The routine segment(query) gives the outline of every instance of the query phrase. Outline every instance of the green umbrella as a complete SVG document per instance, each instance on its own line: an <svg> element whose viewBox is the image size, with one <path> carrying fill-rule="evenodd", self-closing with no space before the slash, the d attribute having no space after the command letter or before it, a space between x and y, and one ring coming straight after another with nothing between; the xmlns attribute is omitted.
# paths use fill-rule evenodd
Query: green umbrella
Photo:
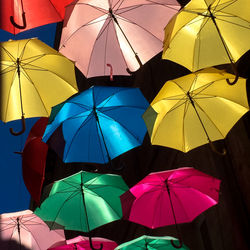
<svg viewBox="0 0 250 250"><path fill-rule="evenodd" d="M53 185L48 197L43 201L40 207L36 209L34 213L46 222L50 222L51 229L57 228L60 224L67 230L72 230L88 232L98 227L116 220L122 219L122 210L119 196L129 189L121 176L110 174L103 174L80 171L80 172L55 182Z"/></svg>
<svg viewBox="0 0 250 250"><path fill-rule="evenodd" d="M158 250L175 250L176 248L171 243L171 241L175 241L178 242L178 239L174 238L175 237L165 236L158 237L156 236L150 236L144 235L140 237L130 241L124 243L115 248L115 250L135 250L139 249ZM183 244L181 248L178 249L189 250L189 248L184 245Z"/></svg>

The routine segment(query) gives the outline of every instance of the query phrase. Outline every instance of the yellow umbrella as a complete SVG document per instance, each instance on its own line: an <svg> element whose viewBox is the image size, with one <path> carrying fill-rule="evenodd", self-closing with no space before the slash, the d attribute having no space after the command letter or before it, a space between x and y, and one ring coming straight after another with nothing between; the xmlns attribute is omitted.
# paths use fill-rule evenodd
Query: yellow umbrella
<svg viewBox="0 0 250 250"><path fill-rule="evenodd" d="M172 18L165 28L165 37L162 58L173 61L184 66L193 72L208 67L230 63L237 78L230 84L237 82L238 74L234 63L246 52L250 49L249 36L250 38L250 7L249 0L191 0L183 9Z"/></svg>
<svg viewBox="0 0 250 250"><path fill-rule="evenodd" d="M246 79L240 77L235 85L228 85L226 79L233 79L234 75L225 72L214 68L208 68L173 80L167 81L154 99L151 104L151 108L147 109L143 116L145 122L148 128L152 144L170 147L185 152L202 145L208 143L214 148L212 142L216 140L224 139L229 131L234 125L249 109L246 90Z"/></svg>
<svg viewBox="0 0 250 250"><path fill-rule="evenodd" d="M22 119L23 129L19 132L15 132L11 129L12 134L18 135L24 132L25 128L25 118L34 117L48 117L51 111L51 107L63 101L77 92L78 92L75 75L74 63L52 48L36 38L30 39L10 41L0 43L0 52L1 58L0 75L1 79L0 90L0 119L4 122L20 119Z"/></svg>

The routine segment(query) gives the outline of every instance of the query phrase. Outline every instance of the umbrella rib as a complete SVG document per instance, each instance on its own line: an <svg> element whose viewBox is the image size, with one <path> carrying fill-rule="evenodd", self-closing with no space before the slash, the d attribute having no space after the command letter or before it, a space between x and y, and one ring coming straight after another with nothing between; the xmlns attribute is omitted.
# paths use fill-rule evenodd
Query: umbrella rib
<svg viewBox="0 0 250 250"><path fill-rule="evenodd" d="M61 15L58 11L54 5L51 1L52 0L49 0L49 2L52 6L55 11L60 19L60 20L64 20L63 19ZM66 7L65 5L64 9ZM53 15L55 15L54 13Z"/></svg>
<svg viewBox="0 0 250 250"><path fill-rule="evenodd" d="M38 95L43 106L45 111L46 111L47 115L48 117L49 115L49 114L45 105L44 101L43 101L41 96L39 92L34 83L27 73L23 67L22 69L24 73L23 74L26 79L32 84Z"/></svg>
<svg viewBox="0 0 250 250"><path fill-rule="evenodd" d="M223 22L233 25L243 28L248 29L249 31L250 28L243 25L238 24L221 18L218 18L218 16L216 16L216 19ZM239 18L240 19L249 23L248 21L244 19L237 16L232 15L231 17Z"/></svg>
<svg viewBox="0 0 250 250"><path fill-rule="evenodd" d="M68 198L64 200L62 204L57 211L57 212L53 221L52 220L52 225L50 229L52 229L52 228L54 225L58 216L62 209L64 205L67 202L74 197L80 193L82 192L79 190L74 190L76 191L72 191ZM63 224L62 226L64 226Z"/></svg>
<svg viewBox="0 0 250 250"><path fill-rule="evenodd" d="M132 132L127 129L129 128L127 128L121 123L114 118L109 116L104 115L103 118L107 119L108 120L116 122L118 124L126 131L131 135L137 140L137 142L141 143L137 137L137 136L132 133ZM102 116L101 114L100 116Z"/></svg>
<svg viewBox="0 0 250 250"><path fill-rule="evenodd" d="M140 28L145 31L145 32L149 34L156 39L161 42L163 41L157 37L151 32L146 29L142 26L137 23L136 23L131 20L127 18L122 18L124 17L118 15L116 16L118 20L121 20L128 23L132 24Z"/></svg>
<svg viewBox="0 0 250 250"><path fill-rule="evenodd" d="M203 113L210 121L215 127L221 135L223 138L224 136L220 130L216 125L207 114L200 106L196 101L194 98L193 100L195 103L200 109Z"/></svg>
<svg viewBox="0 0 250 250"><path fill-rule="evenodd" d="M73 38L78 31L86 26L98 23L106 20L106 18L102 19L104 20L93 21L96 19L92 20L91 19L88 23L84 24L78 28L73 32L70 34L68 38L64 40L62 45L60 46L59 50L63 48L61 47L65 47L65 45L69 40Z"/></svg>

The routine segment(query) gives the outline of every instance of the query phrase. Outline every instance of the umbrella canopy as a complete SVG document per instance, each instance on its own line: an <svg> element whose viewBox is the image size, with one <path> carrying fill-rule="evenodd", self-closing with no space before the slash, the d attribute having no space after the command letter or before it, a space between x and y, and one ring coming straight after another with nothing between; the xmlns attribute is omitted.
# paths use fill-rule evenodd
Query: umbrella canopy
<svg viewBox="0 0 250 250"><path fill-rule="evenodd" d="M190 167L184 167L184 168L152 173L147 176L121 196L123 211L123 217L128 220L145 226L151 228L156 228L176 224L191 222L201 213L218 203L219 195L220 180L217 179L202 172Z"/></svg>
<svg viewBox="0 0 250 250"><path fill-rule="evenodd" d="M33 38L34 39L28 39L4 42L0 43L1 65L0 71L1 83L0 91L1 99L0 119L4 122L32 117L48 117L51 111L51 107L63 101L78 91L75 77L74 64L60 53L44 43L37 39Z"/></svg>
<svg viewBox="0 0 250 250"><path fill-rule="evenodd" d="M126 0L115 0L111 1L107 0L100 1L84 0L78 0L67 6L66 10L59 51L72 60L76 62L76 66L81 70L86 77L101 76L110 74L110 69L107 64L113 68L113 74L118 75L128 75L127 68L134 71L162 50L162 43L164 35L163 29L172 16L179 10L180 4L175 0L138 0L134 1Z"/></svg>
<svg viewBox="0 0 250 250"><path fill-rule="evenodd" d="M185 152L209 142L211 146L211 142L217 140L224 139L229 131L234 125L249 109L246 90L246 80L240 77L236 85L231 86L227 84L226 79L234 79L235 76L213 68L209 68L175 79L166 82L153 101L150 108L144 113L143 117L148 128L152 144L157 145L174 148L181 151Z"/></svg>
<svg viewBox="0 0 250 250"><path fill-rule="evenodd" d="M246 52L250 49L249 41L250 33L250 6L248 0L192 0L177 14L170 21L165 28L165 33L164 48L162 58L173 61L184 66L193 72L204 68L222 64L234 63Z"/></svg>
<svg viewBox="0 0 250 250"><path fill-rule="evenodd" d="M62 104L52 109L51 118L52 122L47 127L44 134L43 139L46 142L56 129L62 125L62 131L65 142L63 158L63 162L83 162L106 163L123 153L142 144L146 131L146 127L142 117L149 104L138 88L114 87L93 86L87 90L71 98ZM49 145L53 148L53 145Z"/></svg>
<svg viewBox="0 0 250 250"><path fill-rule="evenodd" d="M48 121L48 118L42 116L35 124L31 129L25 144L22 154L22 169L23 179L27 189L31 195L31 196L36 203L39 204L40 200L43 183L45 176L45 172L46 162L48 147L46 143L42 142L42 137Z"/></svg>
<svg viewBox="0 0 250 250"><path fill-rule="evenodd" d="M83 171L55 182L47 198L43 202L40 207L36 209L34 213L40 217L46 222L53 222L49 223L52 229L59 225L63 226L66 230L72 230L88 232L98 227L116 220L119 220L122 216L122 210L119 196L129 189L128 188L121 176L117 175L92 173Z"/></svg>
<svg viewBox="0 0 250 250"><path fill-rule="evenodd" d="M66 244L55 247L49 248L48 250L91 250L90 244L89 241L89 237L79 236L72 239L66 240ZM94 248L96 248L100 246L102 244L103 246L102 250L114 250L117 245L115 242L104 238L94 237L93 236L92 241Z"/></svg>
<svg viewBox="0 0 250 250"><path fill-rule="evenodd" d="M36 27L51 23L58 22L62 21L64 17L64 9L66 5L73 1L71 0L7 0L9 1L4 0L0 0L1 17L0 22L0 29L3 29L11 33L16 34L22 31L28 30Z"/></svg>
<svg viewBox="0 0 250 250"><path fill-rule="evenodd" d="M163 236L159 237L155 236L150 236L144 235L140 237L130 241L124 243L115 248L115 250L139 250L143 249L148 250L175 250L176 248L171 244L171 240L173 241L177 241L177 239L173 237L167 236ZM181 248L178 249L184 250L188 250L190 248L188 248L184 245L183 244Z"/></svg>
<svg viewBox="0 0 250 250"><path fill-rule="evenodd" d="M64 230L55 230L51 231L47 225L38 217L30 210L18 211L20 212L0 214L0 249L11 250L22 249L22 246L28 249L37 250L46 249L57 242L65 240L64 234Z"/></svg>

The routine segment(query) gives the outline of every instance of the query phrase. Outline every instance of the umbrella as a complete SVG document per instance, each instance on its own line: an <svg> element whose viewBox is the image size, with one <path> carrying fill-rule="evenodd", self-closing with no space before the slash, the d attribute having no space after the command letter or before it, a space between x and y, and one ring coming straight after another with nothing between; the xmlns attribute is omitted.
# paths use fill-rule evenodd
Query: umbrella
<svg viewBox="0 0 250 250"><path fill-rule="evenodd" d="M0 119L4 122L6 122L22 118L23 128L20 132L11 132L17 136L25 130L25 118L34 117L48 117L51 111L51 107L63 101L78 91L78 90L75 78L74 64L60 53L39 40L34 38L35 39L27 39L3 42L0 44L1 64L0 72L1 82L0 92L1 100Z"/></svg>
<svg viewBox="0 0 250 250"><path fill-rule="evenodd" d="M138 0L134 1L124 0L123 1L117 0L112 1L106 0L101 1L79 0L70 4L66 7L64 23L59 50L63 54L72 60L76 62L76 65L86 77L109 75L110 67L114 75L128 75L127 68L134 71L162 50L162 43L164 35L163 28L170 19L180 8L180 4L175 0Z"/></svg>
<svg viewBox="0 0 250 250"><path fill-rule="evenodd" d="M236 76L230 84L234 84L238 78L238 73L236 69L235 62L246 52L250 49L249 43L250 31L250 6L248 0L192 0L177 14L170 21L165 28L165 33L164 48L162 58L170 60L182 65L192 71L196 71L205 68L217 65L230 63Z"/></svg>
<svg viewBox="0 0 250 250"><path fill-rule="evenodd" d="M38 217L30 210L24 210L19 212L0 214L0 249L8 250L21 249L25 247L29 249L36 250L46 249L53 244L57 242L65 240L64 231L62 230L55 230L51 231L47 225ZM17 249L17 243L20 246Z"/></svg>
<svg viewBox="0 0 250 250"><path fill-rule="evenodd" d="M122 207L123 211L123 217L128 220L145 226L151 228L156 228L170 225L191 222L201 213L218 203L219 195L220 180L217 179L202 172L190 167L184 167L184 168L152 173L148 175L138 183L131 188L121 196ZM180 240L180 234L177 227L176 229Z"/></svg>
<svg viewBox="0 0 250 250"><path fill-rule="evenodd" d="M40 200L43 183L45 176L45 172L46 162L48 147L46 143L42 142L42 137L49 118L43 117L37 121L33 127L32 127L24 146L23 152L21 152L22 156L22 167L23 179L27 189L31 195L31 196L36 203L39 204Z"/></svg>
<svg viewBox="0 0 250 250"><path fill-rule="evenodd" d="M49 222L51 229L55 228L59 225L63 226L66 230L74 230L78 231L89 232L94 229L108 223L121 219L122 213L121 203L119 198L128 188L120 175L103 174L80 171L80 172L55 182L47 198L42 203L40 207L36 209L34 213L43 219L44 221ZM91 248L93 248L92 242L90 237Z"/></svg>
<svg viewBox="0 0 250 250"><path fill-rule="evenodd" d="M72 239L66 240L66 244L55 247L50 248L47 250L91 250L89 242L89 237L79 236ZM103 246L102 250L114 250L117 245L115 242L104 238L94 237L93 236L92 241L94 247L98 247L101 243Z"/></svg>
<svg viewBox="0 0 250 250"><path fill-rule="evenodd" d="M249 109L246 90L246 80L240 77L238 81L233 87L227 84L226 79L234 79L234 75L226 73L223 71L213 68L209 68L168 81L165 84L151 103L151 108L146 111L143 116L148 128L149 133L151 137L151 144L174 148L181 151L185 152L209 142L210 145L215 152L220 153L215 148L212 142L216 140L224 139L229 131L234 125Z"/></svg>
<svg viewBox="0 0 250 250"><path fill-rule="evenodd" d="M177 241L177 239L173 237L167 236L150 236L144 235L140 237L130 241L124 243L115 248L115 250L139 250L143 249L148 250L175 250L176 248L171 244L171 240L173 241ZM186 245L181 245L183 246L179 249L186 250L190 249L185 246Z"/></svg>
<svg viewBox="0 0 250 250"><path fill-rule="evenodd" d="M65 141L65 145L63 157L63 162L81 162L104 163L110 162L114 158L125 152L142 144L147 129L143 120L142 116L149 104L138 88L93 86L83 92L76 95L65 102L57 106L52 108L51 119L52 122L47 126L42 140L46 142L56 129L60 126L62 126L63 137Z"/></svg>
<svg viewBox="0 0 250 250"><path fill-rule="evenodd" d="M51 23L59 22L63 20L64 16L64 9L66 5L73 1L71 0L7 0L9 1L4 0L0 0L1 17L0 22L0 29L3 29L11 33L16 34L22 31L31 29L40 26Z"/></svg>

